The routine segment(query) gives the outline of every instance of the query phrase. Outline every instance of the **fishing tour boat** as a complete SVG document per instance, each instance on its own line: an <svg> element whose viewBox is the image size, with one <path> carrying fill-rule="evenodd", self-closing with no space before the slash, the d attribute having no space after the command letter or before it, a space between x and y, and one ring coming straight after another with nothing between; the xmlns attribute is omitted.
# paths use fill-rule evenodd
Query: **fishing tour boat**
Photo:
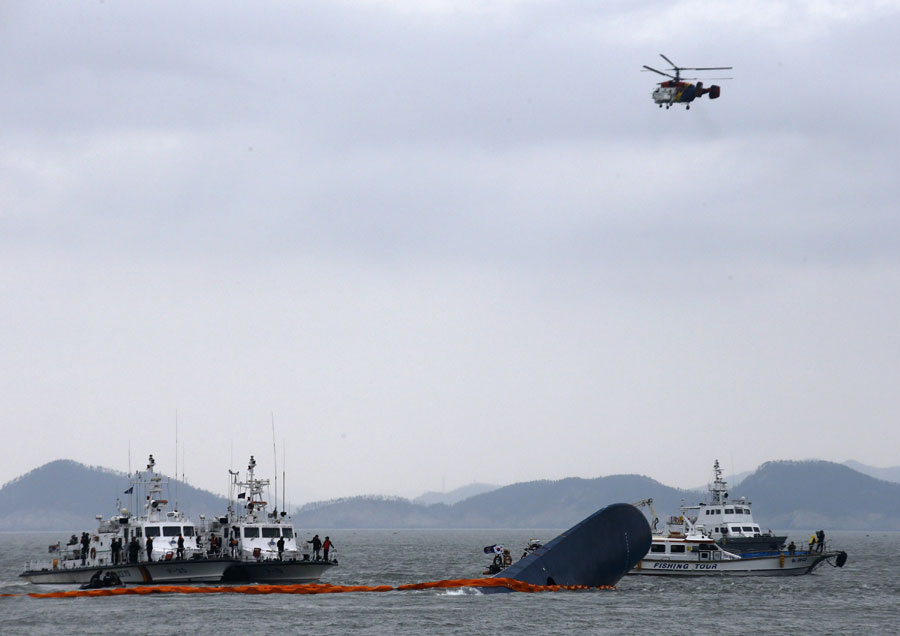
<svg viewBox="0 0 900 636"><path fill-rule="evenodd" d="M685 575L689 576L718 574L725 575L800 575L809 573L822 562L829 561L836 567L843 567L847 557L844 551L827 550L824 541L818 545L818 550L802 551L779 551L735 553L726 550L716 542L702 524L695 525L688 517L670 519L676 523L668 524L666 530L654 533L648 553L630 570L629 574L654 575Z"/></svg>
<svg viewBox="0 0 900 636"><path fill-rule="evenodd" d="M143 515L134 515L117 500L116 507L120 513L104 521L101 515L97 516L98 528L94 534L83 532L80 539L73 534L65 546L58 543L49 547L50 557L47 561L26 563L25 570L20 576L32 583L73 584L88 584L99 579L118 580L125 584L142 583L219 582L233 561L229 558L211 558L199 547L194 523L178 510L167 511L168 500L162 498L162 487L169 484L155 472L155 461L151 454L145 472L136 472L126 493L139 501L142 495L145 501Z"/></svg>
<svg viewBox="0 0 900 636"><path fill-rule="evenodd" d="M226 570L224 580L230 582L297 583L318 581L325 571L338 564L334 551L327 553L327 558L321 558L317 552L310 554L303 541L298 548L298 539L290 518L285 511L278 511L276 502L272 512L267 512L268 502L263 499L263 491L271 482L267 479L260 479L255 476L256 461L251 455L245 481L240 481L237 473L232 473L230 504L226 515L212 520L204 533L213 553L232 557L236 561Z"/></svg>

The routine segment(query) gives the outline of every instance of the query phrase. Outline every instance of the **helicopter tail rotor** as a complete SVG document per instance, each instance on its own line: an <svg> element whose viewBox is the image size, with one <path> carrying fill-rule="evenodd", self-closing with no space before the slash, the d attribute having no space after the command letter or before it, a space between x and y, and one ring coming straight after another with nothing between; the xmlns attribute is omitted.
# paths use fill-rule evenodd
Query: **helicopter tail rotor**
<svg viewBox="0 0 900 636"><path fill-rule="evenodd" d="M708 95L709 99L717 99L720 95L720 87L717 85L712 85L708 87L704 87L702 82L698 82L696 86L697 90L697 98L701 97L704 95Z"/></svg>

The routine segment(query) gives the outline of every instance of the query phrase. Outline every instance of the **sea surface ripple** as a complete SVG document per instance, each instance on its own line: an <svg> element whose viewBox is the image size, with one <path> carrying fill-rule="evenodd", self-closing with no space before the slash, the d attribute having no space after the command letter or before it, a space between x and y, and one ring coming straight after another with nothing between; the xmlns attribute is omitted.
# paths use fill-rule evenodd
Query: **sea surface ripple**
<svg viewBox="0 0 900 636"><path fill-rule="evenodd" d="M483 595L473 590L333 594L309 596L285 595L159 595L64 599L35 599L25 596L0 598L0 634L59 634L136 633L153 635L192 632L207 634L301 633L322 636L341 634L549 634L767 634L896 633L900 620L899 533L827 532L834 547L849 552L848 564L841 570L825 564L810 575L795 577L707 577L691 580L674 577L626 576L614 591ZM397 585L445 579L479 577L489 560L482 552L483 546L502 542L516 554L531 537L549 540L560 530L313 530L321 535L329 534L337 545L340 566L329 571L327 582L348 585ZM26 584L18 576L26 560L46 558L48 545L72 533L0 533L0 593L11 594L69 589L73 586ZM803 533L788 533L799 544L804 541Z"/></svg>

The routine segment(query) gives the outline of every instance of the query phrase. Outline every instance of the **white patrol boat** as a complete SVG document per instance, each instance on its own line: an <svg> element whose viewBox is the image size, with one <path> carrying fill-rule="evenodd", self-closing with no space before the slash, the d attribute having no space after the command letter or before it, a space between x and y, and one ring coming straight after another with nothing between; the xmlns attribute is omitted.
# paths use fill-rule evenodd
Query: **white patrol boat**
<svg viewBox="0 0 900 636"><path fill-rule="evenodd" d="M695 525L687 518L671 519L677 523L668 525L666 530L653 534L650 550L629 573L647 575L685 575L689 576L704 575L798 575L807 574L824 561L833 559L835 567L843 567L847 557L844 551L827 551L823 544L820 551L777 551L740 554L727 551L717 544L702 525Z"/></svg>
<svg viewBox="0 0 900 636"><path fill-rule="evenodd" d="M728 496L727 482L723 480L718 460L714 464L714 480L709 487L709 500L696 506L681 506L681 518L689 520L692 524L702 524L708 535L714 539L719 546L730 552L740 554L755 552L768 552L782 550L788 537L775 535L771 530L763 531L752 516L751 503L744 498L729 501ZM686 531L682 526L681 531Z"/></svg>
<svg viewBox="0 0 900 636"><path fill-rule="evenodd" d="M267 512L268 502L263 499L263 491L270 483L268 479L258 479L254 475L256 460L251 456L245 481L239 481L238 473L232 473L231 505L229 505L227 515L213 520L206 531L208 536L206 541L217 553L234 558L237 562L226 570L224 581L234 582L291 583L318 581L326 570L337 565L338 561L332 549L328 560L311 558L308 551L298 547L297 538L290 518L284 510L279 514L276 503L271 513Z"/></svg>
<svg viewBox="0 0 900 636"><path fill-rule="evenodd" d="M154 472L155 462L151 454L145 473L136 472L126 493L145 498L144 515L134 516L117 501L119 513L105 521L97 514L99 526L95 533L83 533L80 539L73 534L66 547L58 543L49 547L50 559L40 562L27 562L21 577L32 583L90 584L93 580L118 578L122 583L142 583L219 582L233 559L209 559L197 544L197 536L193 522L178 511L165 511L168 501L162 498L163 479ZM151 550L148 555L148 538ZM183 547L179 551L179 540Z"/></svg>

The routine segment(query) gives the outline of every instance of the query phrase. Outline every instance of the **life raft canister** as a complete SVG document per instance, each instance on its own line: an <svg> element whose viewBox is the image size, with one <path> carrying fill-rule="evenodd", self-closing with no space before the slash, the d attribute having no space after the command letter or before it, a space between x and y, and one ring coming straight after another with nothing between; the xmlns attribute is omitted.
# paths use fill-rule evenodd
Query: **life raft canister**
<svg viewBox="0 0 900 636"><path fill-rule="evenodd" d="M95 559L96 557L96 550L93 546L90 550L90 557L91 559Z"/></svg>

